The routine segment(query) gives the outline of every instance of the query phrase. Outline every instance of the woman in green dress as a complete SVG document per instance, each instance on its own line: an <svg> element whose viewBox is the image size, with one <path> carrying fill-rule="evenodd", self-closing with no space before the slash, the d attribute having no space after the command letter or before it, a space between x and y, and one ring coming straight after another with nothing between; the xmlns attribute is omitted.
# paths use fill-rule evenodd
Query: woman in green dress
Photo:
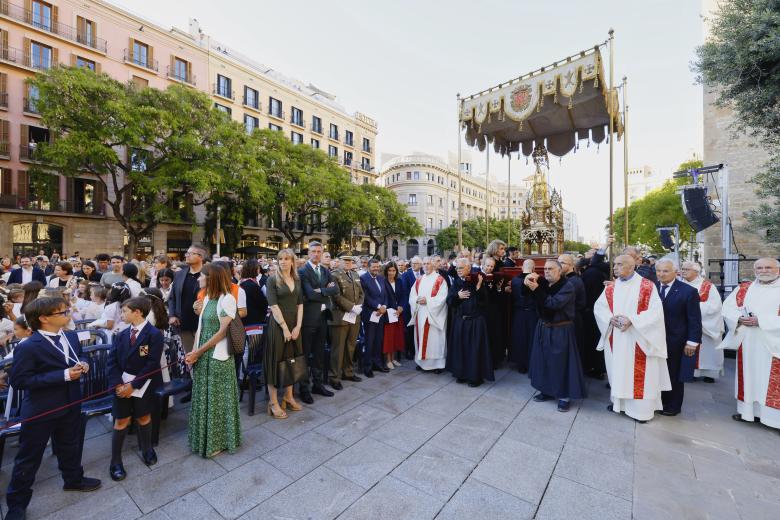
<svg viewBox="0 0 780 520"><path fill-rule="evenodd" d="M186 363L192 367L193 384L188 437L190 447L192 452L209 458L226 449L233 454L240 445L241 439L237 384L232 349L228 348L227 331L231 320L236 316L237 308L236 300L231 293L231 281L227 270L220 266L211 264L203 267L199 281L207 292L202 304L196 303L196 311L200 310L196 335L197 347L185 357Z"/></svg>
<svg viewBox="0 0 780 520"><path fill-rule="evenodd" d="M279 361L293 357L302 351L300 334L303 316L303 298L301 286L295 267L296 258L292 249L283 249L278 254L278 266L277 273L270 277L266 284L266 295L273 317L269 322L264 355L264 365L269 394L268 414L277 419L287 419L286 407L293 411L298 411L302 409L301 405L294 400L292 386L284 386L284 395L280 404L277 395L279 388L276 371Z"/></svg>

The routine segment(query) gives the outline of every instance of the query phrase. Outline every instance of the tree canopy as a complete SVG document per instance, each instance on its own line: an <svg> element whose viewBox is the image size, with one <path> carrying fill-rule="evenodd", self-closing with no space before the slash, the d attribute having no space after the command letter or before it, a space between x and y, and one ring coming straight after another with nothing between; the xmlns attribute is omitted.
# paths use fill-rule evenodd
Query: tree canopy
<svg viewBox="0 0 780 520"><path fill-rule="evenodd" d="M485 249L489 242L498 239L506 242L508 238L510 221L506 219L500 219L490 218L489 225L489 237L488 233L488 224L484 218L480 217L463 221L463 247L470 249ZM457 222L441 230L436 237L436 245L443 251L453 250L458 243L458 228ZM519 220L512 220L511 241L508 245L520 248L519 241Z"/></svg>
<svg viewBox="0 0 780 520"><path fill-rule="evenodd" d="M705 43L697 49L697 60L691 65L701 83L717 92L716 105L734 110L735 118L734 132L751 134L766 149L770 157L763 169L752 178L760 202L757 208L745 213L752 230L780 228L780 3L776 0L721 0L713 16L708 20L711 26L710 35ZM768 241L779 241L778 237L766 234Z"/></svg>

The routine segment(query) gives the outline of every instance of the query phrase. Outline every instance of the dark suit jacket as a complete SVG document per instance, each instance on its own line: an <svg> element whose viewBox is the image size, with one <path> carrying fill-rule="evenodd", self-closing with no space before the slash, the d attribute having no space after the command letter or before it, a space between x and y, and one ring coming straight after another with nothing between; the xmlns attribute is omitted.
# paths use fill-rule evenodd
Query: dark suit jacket
<svg viewBox="0 0 780 520"><path fill-rule="evenodd" d="M37 331L16 347L13 354L13 361L10 374L10 384L15 388L24 391L21 414L23 420L63 406L81 399L81 385L80 381L65 381L64 372L69 366L61 352ZM73 354L83 361L81 345L75 332L68 331L64 333ZM46 420L64 416L71 409L67 408L46 416Z"/></svg>
<svg viewBox="0 0 780 520"><path fill-rule="evenodd" d="M137 378L130 383L134 389L140 389L145 383L147 379L151 378L151 382L147 392L152 391L163 384L160 368L160 363L164 347L163 333L148 322L138 334L134 347L130 346L131 327L127 327L117 334L112 345L108 361L109 383L112 387L122 383L122 372L139 376L154 373L150 376Z"/></svg>
<svg viewBox="0 0 780 520"><path fill-rule="evenodd" d="M181 311L182 291L185 279L190 270L189 265L176 272L172 283L168 301L168 310L169 316L173 316L181 319Z"/></svg>
<svg viewBox="0 0 780 520"><path fill-rule="evenodd" d="M416 282L416 278L413 270L409 268L399 277L402 287L400 291L397 288L396 295L399 301L399 305L405 310L402 315L405 326L409 323L411 311L409 301L409 296L412 288Z"/></svg>
<svg viewBox="0 0 780 520"><path fill-rule="evenodd" d="M22 268L21 267L11 271L7 284L17 283L20 284L22 283ZM47 282L46 277L44 271L37 267L33 267L32 278L33 281L39 281L45 286Z"/></svg>
<svg viewBox="0 0 780 520"><path fill-rule="evenodd" d="M304 300L303 326L316 326L322 319L322 305L326 305L326 310L332 309L332 304L331 297L337 295L339 290L338 284L334 284L331 288L327 286L333 282L330 271L320 264L320 268L321 278L319 279L308 261L298 272L301 282L303 292ZM314 290L320 288L320 293Z"/></svg>
<svg viewBox="0 0 780 520"><path fill-rule="evenodd" d="M379 274L375 280L380 283L378 287L370 273L365 273L360 278L364 293L364 303L361 318L363 322L369 322L371 314L383 305L388 306L389 303L387 291L385 287L385 278Z"/></svg>
<svg viewBox="0 0 780 520"><path fill-rule="evenodd" d="M698 291L692 287L676 279L669 289L663 301L667 346L671 354L672 349L683 349L688 340L699 345L702 340L702 326L700 305ZM660 282L656 284L660 297L661 287Z"/></svg>

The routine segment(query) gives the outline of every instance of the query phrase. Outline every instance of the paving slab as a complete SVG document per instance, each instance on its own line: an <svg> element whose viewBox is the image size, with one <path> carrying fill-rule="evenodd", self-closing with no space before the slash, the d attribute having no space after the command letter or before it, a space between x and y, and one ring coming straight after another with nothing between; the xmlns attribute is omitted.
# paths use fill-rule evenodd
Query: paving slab
<svg viewBox="0 0 780 520"><path fill-rule="evenodd" d="M536 516L537 520L569 520L575 518L579 520L632 520L631 502L564 478L553 476Z"/></svg>
<svg viewBox="0 0 780 520"><path fill-rule="evenodd" d="M381 428L382 425L394 417L395 415L383 410L367 405L360 405L349 412L339 416L315 428L314 431L329 438L334 441L345 446L350 446L374 430Z"/></svg>
<svg viewBox="0 0 780 520"><path fill-rule="evenodd" d="M343 445L315 432L309 432L261 456L265 461L271 464L293 479L297 479L314 469L338 453L345 449Z"/></svg>
<svg viewBox="0 0 780 520"><path fill-rule="evenodd" d="M444 501L434 498L415 488L389 475L383 479L375 486L355 502L340 516L338 520L422 520L433 519L444 504Z"/></svg>
<svg viewBox="0 0 780 520"><path fill-rule="evenodd" d="M400 465L391 474L392 476L430 495L445 501L449 499L465 480L475 466L474 462L445 451L433 445L426 444Z"/></svg>
<svg viewBox="0 0 780 520"><path fill-rule="evenodd" d="M369 489L406 459L408 454L389 445L383 443L371 437L366 437L327 461L324 466L363 488Z"/></svg>
<svg viewBox="0 0 780 520"><path fill-rule="evenodd" d="M563 450L554 471L554 475L568 479L626 500L631 502L633 491L633 461L613 456L606 456L599 452L573 444L567 444Z"/></svg>
<svg viewBox="0 0 780 520"><path fill-rule="evenodd" d="M491 520L504 520L509 518L519 520L533 518L536 508L534 504L529 503L477 480L468 478L448 502L438 516L436 520L455 520L468 519Z"/></svg>

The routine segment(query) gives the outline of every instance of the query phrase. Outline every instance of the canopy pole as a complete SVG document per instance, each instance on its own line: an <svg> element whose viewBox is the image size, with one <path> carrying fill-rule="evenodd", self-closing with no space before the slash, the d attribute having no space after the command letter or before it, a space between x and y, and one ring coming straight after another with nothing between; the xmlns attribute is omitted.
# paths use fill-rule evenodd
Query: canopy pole
<svg viewBox="0 0 780 520"><path fill-rule="evenodd" d="M507 213L508 225L507 246L509 247L511 244L512 215L511 212L511 142L508 148L509 151L507 155L508 159L508 171L507 194Z"/></svg>
<svg viewBox="0 0 780 520"><path fill-rule="evenodd" d="M627 134L627 112L628 108L627 101L627 77L623 76L623 87L622 91L623 95L623 141L624 163L624 242L627 247L629 244L629 207L628 184L628 157Z"/></svg>
<svg viewBox="0 0 780 520"><path fill-rule="evenodd" d="M458 141L457 150L458 162L457 166L458 176L458 244L459 252L463 251L463 231L462 227L463 221L462 216L462 189L461 156L461 127L462 103L459 92L456 96L458 107Z"/></svg>
<svg viewBox="0 0 780 520"><path fill-rule="evenodd" d="M609 224L609 238L613 237L614 231L614 207L613 195L614 173L614 107L612 106L614 86L614 29L609 29L609 35L610 53L609 76L608 109L609 123L609 213L610 217ZM612 240L609 240L609 255L610 277L613 278L613 247Z"/></svg>
<svg viewBox="0 0 780 520"><path fill-rule="evenodd" d="M486 208L485 212L486 228L486 248L490 241L489 235L490 217L489 213L490 207L490 200L489 177L489 159L490 153L489 146L486 146L486 179L485 183L486 195Z"/></svg>

